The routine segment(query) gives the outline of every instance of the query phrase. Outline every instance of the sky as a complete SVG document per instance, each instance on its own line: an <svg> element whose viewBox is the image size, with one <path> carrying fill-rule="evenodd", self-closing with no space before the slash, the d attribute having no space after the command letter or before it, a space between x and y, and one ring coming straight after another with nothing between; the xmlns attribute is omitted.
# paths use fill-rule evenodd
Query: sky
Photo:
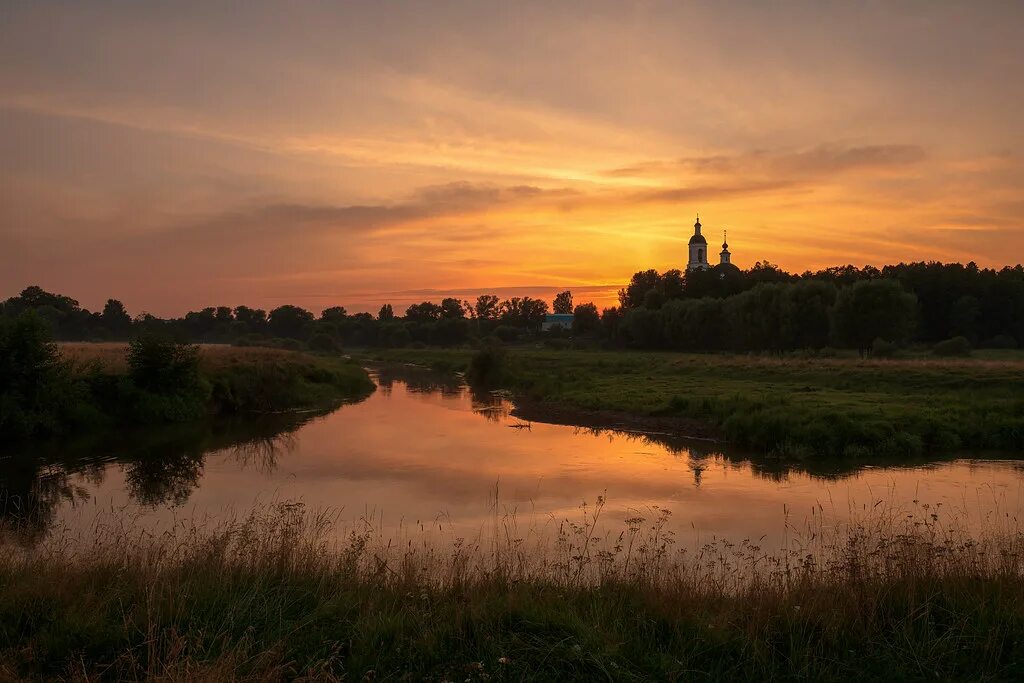
<svg viewBox="0 0 1024 683"><path fill-rule="evenodd" d="M433 0L429 2L0 2L0 299L33 284L72 296L93 310L114 296L132 311L174 316L209 305L301 305L315 311L338 304L356 312L450 296L542 296L570 288L577 300L612 305L616 291L636 270L684 268L697 211L714 256L726 228L734 263L744 268L764 259L794 272L840 264L875 265L915 260L970 261L993 268L1021 262L1024 247L1024 2L658 2Z"/></svg>

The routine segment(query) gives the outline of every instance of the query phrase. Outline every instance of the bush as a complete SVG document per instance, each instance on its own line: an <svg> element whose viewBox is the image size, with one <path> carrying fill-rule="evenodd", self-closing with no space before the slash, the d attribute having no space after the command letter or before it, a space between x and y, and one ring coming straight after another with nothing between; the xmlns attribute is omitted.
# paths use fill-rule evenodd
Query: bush
<svg viewBox="0 0 1024 683"><path fill-rule="evenodd" d="M127 357L130 379L137 388L158 393L173 393L192 386L199 381L198 354L198 346L180 343L153 335L144 335L130 341Z"/></svg>
<svg viewBox="0 0 1024 683"><path fill-rule="evenodd" d="M871 353L873 357L882 358L891 358L896 356L899 350L899 347L893 343L881 338L877 338L873 341Z"/></svg>
<svg viewBox="0 0 1024 683"><path fill-rule="evenodd" d="M937 356L952 357L957 356L962 357L969 356L972 348L969 340L962 336L958 336L935 344L932 349L932 353Z"/></svg>
<svg viewBox="0 0 1024 683"><path fill-rule="evenodd" d="M149 333L130 341L127 360L129 370L126 383L122 385L122 401L126 415L138 422L171 421L182 421L201 417L205 412L210 388L199 372L198 346L189 344L184 344Z"/></svg>
<svg viewBox="0 0 1024 683"><path fill-rule="evenodd" d="M50 339L49 325L33 311L28 310L11 321L0 317L0 435L23 437L38 433L53 433L61 430L62 423L74 410L79 388L71 377L69 364L61 359L58 348Z"/></svg>
<svg viewBox="0 0 1024 683"><path fill-rule="evenodd" d="M500 346L486 346L476 353L471 360L467 372L467 377L471 383L481 386L497 386L506 379L507 369L507 354Z"/></svg>

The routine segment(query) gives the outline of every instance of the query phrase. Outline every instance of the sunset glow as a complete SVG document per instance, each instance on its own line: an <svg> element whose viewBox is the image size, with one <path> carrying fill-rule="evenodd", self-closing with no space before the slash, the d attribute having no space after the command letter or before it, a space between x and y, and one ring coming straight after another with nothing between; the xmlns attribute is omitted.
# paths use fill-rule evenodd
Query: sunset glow
<svg viewBox="0 0 1024 683"><path fill-rule="evenodd" d="M983 266L1016 264L1024 253L1024 130L1019 119L1024 100L1024 8L1014 3L882 3L693 4L648 2L247 4L245 14L203 3L5 3L0 11L0 286L6 298L32 283L74 296L93 309L115 295L132 311L171 315L213 304L344 306L353 311L484 293L543 296L571 288L577 299L610 306L618 289L636 270L682 268L696 211L711 245L728 229L734 262L744 269L763 259L795 271L848 263L879 265L911 260L974 261Z"/></svg>

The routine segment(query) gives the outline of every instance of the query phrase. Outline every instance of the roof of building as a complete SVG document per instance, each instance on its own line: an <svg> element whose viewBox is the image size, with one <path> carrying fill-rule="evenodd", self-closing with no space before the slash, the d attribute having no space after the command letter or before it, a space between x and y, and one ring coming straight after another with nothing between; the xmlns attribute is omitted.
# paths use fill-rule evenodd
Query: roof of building
<svg viewBox="0 0 1024 683"><path fill-rule="evenodd" d="M545 322L552 323L566 322L571 323L574 318L574 314L545 314Z"/></svg>
<svg viewBox="0 0 1024 683"><path fill-rule="evenodd" d="M700 232L701 228L701 224L699 220L699 214L694 225L695 231L693 236L689 239L689 244L707 244L706 240Z"/></svg>

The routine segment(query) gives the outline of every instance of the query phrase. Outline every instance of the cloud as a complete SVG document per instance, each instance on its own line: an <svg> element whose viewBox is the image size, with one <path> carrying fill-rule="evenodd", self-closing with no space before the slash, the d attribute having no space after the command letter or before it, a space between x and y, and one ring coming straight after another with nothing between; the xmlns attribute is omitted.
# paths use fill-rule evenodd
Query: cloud
<svg viewBox="0 0 1024 683"><path fill-rule="evenodd" d="M632 165L613 169L605 173L612 177L661 177L685 174L758 176L767 174L784 176L791 179L811 178L825 174L837 174L855 170L878 170L910 166L928 159L925 148L914 144L882 144L851 147L824 145L793 151L774 151L754 150L740 154L687 157L672 161L660 160L643 161Z"/></svg>

